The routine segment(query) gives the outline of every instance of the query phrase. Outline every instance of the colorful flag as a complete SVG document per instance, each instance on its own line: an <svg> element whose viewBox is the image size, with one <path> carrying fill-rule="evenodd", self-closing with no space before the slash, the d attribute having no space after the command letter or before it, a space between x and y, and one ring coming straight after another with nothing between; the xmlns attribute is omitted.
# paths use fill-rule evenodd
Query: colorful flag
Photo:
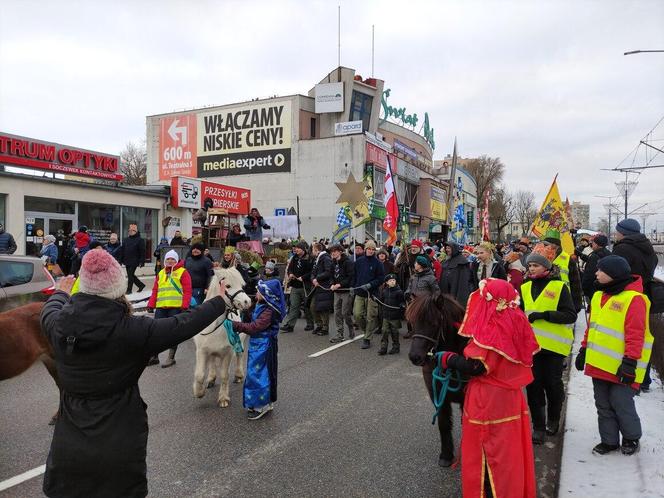
<svg viewBox="0 0 664 498"><path fill-rule="evenodd" d="M557 174L545 199L534 222L531 230L535 236L542 238L549 228L560 231L561 236L562 249L570 255L574 253L574 244L571 236L564 205L561 198L557 184Z"/></svg>
<svg viewBox="0 0 664 498"><path fill-rule="evenodd" d="M391 246L396 242L397 236L397 228L399 220L399 210L392 170L392 159L388 153L384 190L384 203L386 211L383 227L388 234L387 244Z"/></svg>
<svg viewBox="0 0 664 498"><path fill-rule="evenodd" d="M339 210L336 220L336 226L331 240L335 243L340 242L350 234L350 231L352 222L351 218L352 214L350 206L348 204L344 204Z"/></svg>
<svg viewBox="0 0 664 498"><path fill-rule="evenodd" d="M484 198L484 207L482 211L482 241L490 241L490 228L489 205L490 189L487 188Z"/></svg>

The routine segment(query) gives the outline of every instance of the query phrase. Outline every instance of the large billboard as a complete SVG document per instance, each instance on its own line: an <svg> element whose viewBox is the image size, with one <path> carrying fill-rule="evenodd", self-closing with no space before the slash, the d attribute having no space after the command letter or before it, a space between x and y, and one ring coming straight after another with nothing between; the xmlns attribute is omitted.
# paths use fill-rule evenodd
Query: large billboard
<svg viewBox="0 0 664 498"><path fill-rule="evenodd" d="M199 177L211 177L291 171L292 118L290 101L269 101L259 103L249 103L213 110L204 110L193 113L165 116L159 119L159 180L168 180L176 176Z"/></svg>
<svg viewBox="0 0 664 498"><path fill-rule="evenodd" d="M186 114L185 115L167 116L160 119L160 140L159 173L159 180L167 180L175 176L196 176L196 114Z"/></svg>
<svg viewBox="0 0 664 498"><path fill-rule="evenodd" d="M210 177L279 172L290 172L291 162L291 101L286 101L275 102L249 103L213 111L197 113L197 165L198 177Z"/></svg>

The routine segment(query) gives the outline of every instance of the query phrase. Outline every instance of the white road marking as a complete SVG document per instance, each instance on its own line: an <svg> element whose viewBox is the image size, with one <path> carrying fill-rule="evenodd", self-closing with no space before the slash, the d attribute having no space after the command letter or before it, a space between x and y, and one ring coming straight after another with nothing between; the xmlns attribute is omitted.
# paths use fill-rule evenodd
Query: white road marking
<svg viewBox="0 0 664 498"><path fill-rule="evenodd" d="M309 358L314 358L330 352L363 338L365 334L358 334L355 338L346 340L340 343L334 345L310 355L309 354Z"/></svg>
<svg viewBox="0 0 664 498"><path fill-rule="evenodd" d="M11 478L0 482L0 492L8 489L24 482L38 476L42 475L45 471L45 465L42 465L33 469Z"/></svg>

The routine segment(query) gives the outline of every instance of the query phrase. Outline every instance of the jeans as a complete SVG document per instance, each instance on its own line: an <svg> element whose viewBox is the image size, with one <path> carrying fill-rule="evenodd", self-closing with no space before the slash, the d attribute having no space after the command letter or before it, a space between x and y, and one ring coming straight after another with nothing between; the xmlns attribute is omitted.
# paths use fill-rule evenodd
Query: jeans
<svg viewBox="0 0 664 498"><path fill-rule="evenodd" d="M364 340L370 340L374 332L377 328L378 322L378 311L379 305L373 300L368 297L366 297L355 295L354 308L353 308L355 320L360 330L364 331Z"/></svg>

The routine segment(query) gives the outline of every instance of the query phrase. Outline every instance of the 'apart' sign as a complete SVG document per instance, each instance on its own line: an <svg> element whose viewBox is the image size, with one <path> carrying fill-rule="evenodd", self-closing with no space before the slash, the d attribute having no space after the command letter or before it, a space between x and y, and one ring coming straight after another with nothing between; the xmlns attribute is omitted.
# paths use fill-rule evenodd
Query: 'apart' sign
<svg viewBox="0 0 664 498"><path fill-rule="evenodd" d="M7 134L0 134L0 162L21 167L49 170L57 173L79 175L119 181L123 179L122 175L118 173L119 167L119 157L34 139Z"/></svg>

